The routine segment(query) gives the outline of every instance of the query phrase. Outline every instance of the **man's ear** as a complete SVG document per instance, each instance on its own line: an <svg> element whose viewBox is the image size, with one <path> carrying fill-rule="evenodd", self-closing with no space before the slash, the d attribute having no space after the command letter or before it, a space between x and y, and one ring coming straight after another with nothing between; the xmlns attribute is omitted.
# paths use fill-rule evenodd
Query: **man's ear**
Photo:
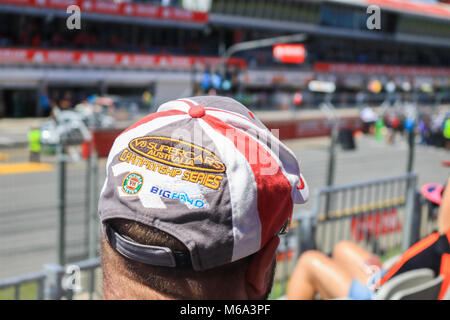
<svg viewBox="0 0 450 320"><path fill-rule="evenodd" d="M249 299L257 299L266 294L268 287L272 282L271 278L273 275L272 269L273 265L273 261L280 241L278 236L274 236L265 246L252 257L246 273L246 288Z"/></svg>

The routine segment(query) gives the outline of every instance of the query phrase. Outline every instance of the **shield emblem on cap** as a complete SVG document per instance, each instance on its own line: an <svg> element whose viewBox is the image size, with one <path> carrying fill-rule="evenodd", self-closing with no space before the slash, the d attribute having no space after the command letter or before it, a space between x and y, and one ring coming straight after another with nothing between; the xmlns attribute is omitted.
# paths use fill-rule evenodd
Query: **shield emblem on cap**
<svg viewBox="0 0 450 320"><path fill-rule="evenodd" d="M124 179L122 186L123 191L126 193L134 195L138 193L140 190L142 186L143 182L143 178L140 174L134 173L129 173Z"/></svg>

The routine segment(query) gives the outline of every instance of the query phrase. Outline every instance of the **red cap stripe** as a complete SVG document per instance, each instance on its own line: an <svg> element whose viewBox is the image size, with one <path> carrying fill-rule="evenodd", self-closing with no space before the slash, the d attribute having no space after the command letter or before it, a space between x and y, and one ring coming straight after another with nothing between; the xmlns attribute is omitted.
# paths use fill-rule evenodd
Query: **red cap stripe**
<svg viewBox="0 0 450 320"><path fill-rule="evenodd" d="M141 125L151 121L157 118L170 116L187 114L188 113L182 111L176 110L169 110L167 111L163 111L150 114L146 116L123 131L121 134L125 133L130 130L135 128Z"/></svg>
<svg viewBox="0 0 450 320"><path fill-rule="evenodd" d="M212 108L205 108L205 110L209 111L213 111L222 112L235 116L236 116L251 123L253 125L255 125L255 123L254 123L247 118L241 115L228 111L220 109Z"/></svg>
<svg viewBox="0 0 450 320"><path fill-rule="evenodd" d="M282 172L277 162L268 151L263 148L255 139L239 130L228 125L219 119L210 115L206 115L201 118L214 129L232 141L236 147L246 158L250 165L254 175L257 188L257 206L262 229L261 240L261 248L279 231L290 215L293 209L293 201L291 195L291 185L289 181ZM260 169L269 168L273 163L277 164L277 172L272 175L270 179L264 179ZM253 159L257 154L257 161L249 161L251 154ZM276 193L272 192L275 185L278 189ZM261 161L263 156L267 161Z"/></svg>
<svg viewBox="0 0 450 320"><path fill-rule="evenodd" d="M184 99L178 99L175 101L181 101L189 105L189 107L193 107L198 105L196 104L195 104L188 100Z"/></svg>

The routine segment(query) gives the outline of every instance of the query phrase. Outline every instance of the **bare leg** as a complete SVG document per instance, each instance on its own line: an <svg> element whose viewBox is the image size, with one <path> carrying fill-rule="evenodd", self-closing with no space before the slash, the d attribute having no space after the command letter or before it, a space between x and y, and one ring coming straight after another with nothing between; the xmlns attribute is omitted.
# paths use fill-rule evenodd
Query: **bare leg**
<svg viewBox="0 0 450 320"><path fill-rule="evenodd" d="M287 287L287 298L290 300L304 300L313 299L316 293L320 293L321 297L325 299L344 297L348 295L352 279L351 275L346 272L341 266L327 256L317 251L308 251L303 253L298 261Z"/></svg>
<svg viewBox="0 0 450 320"><path fill-rule="evenodd" d="M381 268L381 263L378 257L362 248L355 243L350 241L340 241L335 247L333 251L333 260L354 278L356 278L360 283L366 284L370 277L374 271Z"/></svg>

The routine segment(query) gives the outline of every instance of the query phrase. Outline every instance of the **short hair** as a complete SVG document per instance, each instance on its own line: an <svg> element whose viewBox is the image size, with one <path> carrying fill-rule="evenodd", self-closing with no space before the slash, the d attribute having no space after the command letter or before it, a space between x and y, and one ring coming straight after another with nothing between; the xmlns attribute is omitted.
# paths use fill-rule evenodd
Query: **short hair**
<svg viewBox="0 0 450 320"><path fill-rule="evenodd" d="M227 293L230 294L237 284L231 280L237 278L238 273L246 271L252 255L228 264L203 271L196 271L190 268L176 268L155 266L142 263L123 256L114 250L104 238L102 245L102 261L103 267L108 266L108 270L120 268L124 271L127 277L136 281L160 293L179 299L216 299L223 298ZM120 234L128 237L140 244L146 245L163 246L177 251L188 252L187 247L180 241L174 237L158 229L130 220L117 218L107 222ZM208 284L211 279L223 279L223 286L219 290L215 290L216 297L210 297L211 290L204 290L209 289ZM119 262L119 264L109 265L111 259L110 254L114 254ZM106 279L108 274L104 274ZM233 297L227 297L229 300Z"/></svg>

